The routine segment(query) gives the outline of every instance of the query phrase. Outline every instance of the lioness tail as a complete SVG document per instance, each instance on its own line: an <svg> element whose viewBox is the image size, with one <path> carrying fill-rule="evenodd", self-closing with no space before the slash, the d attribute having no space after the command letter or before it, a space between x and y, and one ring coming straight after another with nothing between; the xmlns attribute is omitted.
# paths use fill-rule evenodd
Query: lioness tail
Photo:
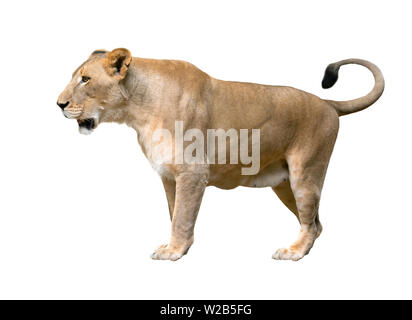
<svg viewBox="0 0 412 320"><path fill-rule="evenodd" d="M348 59L330 64L326 69L324 77L322 81L322 86L324 89L331 88L335 84L338 79L339 68L343 65L350 64L356 64L361 65L369 69L372 73L375 79L375 85L371 92L365 96L353 100L343 101L339 101L327 100L336 110L340 116L360 111L368 107L378 100L383 93L385 84L382 73L376 65L368 61L360 59Z"/></svg>

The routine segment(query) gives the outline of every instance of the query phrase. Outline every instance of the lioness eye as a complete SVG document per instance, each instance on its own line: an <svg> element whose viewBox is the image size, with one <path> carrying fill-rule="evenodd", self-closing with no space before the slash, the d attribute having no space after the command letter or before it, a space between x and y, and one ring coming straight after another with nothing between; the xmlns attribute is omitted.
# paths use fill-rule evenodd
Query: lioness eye
<svg viewBox="0 0 412 320"><path fill-rule="evenodd" d="M82 76L81 81L84 83L88 82L90 79L90 77L84 76Z"/></svg>

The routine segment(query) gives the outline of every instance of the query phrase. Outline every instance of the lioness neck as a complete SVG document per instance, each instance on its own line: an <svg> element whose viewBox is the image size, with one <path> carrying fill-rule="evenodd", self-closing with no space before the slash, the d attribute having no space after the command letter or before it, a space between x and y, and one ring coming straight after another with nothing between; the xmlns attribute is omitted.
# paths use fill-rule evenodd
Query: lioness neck
<svg viewBox="0 0 412 320"><path fill-rule="evenodd" d="M155 129L162 126L162 104L153 92L162 80L161 77L156 75L156 71L146 66L147 59L133 58L126 77L121 83L123 93L125 97L124 105L120 109L117 115L120 121L114 120L113 121L124 123L133 128L137 133L139 142L145 155L148 156L148 151L152 139L151 134ZM152 78L158 78L158 83L152 80Z"/></svg>
<svg viewBox="0 0 412 320"><path fill-rule="evenodd" d="M122 93L125 98L121 108L116 114L111 115L112 121L125 123L137 131L143 151L151 140L151 133L157 129L164 128L169 129L173 135L175 120L183 121L188 128L192 127L201 129L207 122L207 114L203 99L206 85L210 79L208 75L191 64L183 61L133 58L126 77L120 84L123 88ZM200 104L204 108L197 108Z"/></svg>

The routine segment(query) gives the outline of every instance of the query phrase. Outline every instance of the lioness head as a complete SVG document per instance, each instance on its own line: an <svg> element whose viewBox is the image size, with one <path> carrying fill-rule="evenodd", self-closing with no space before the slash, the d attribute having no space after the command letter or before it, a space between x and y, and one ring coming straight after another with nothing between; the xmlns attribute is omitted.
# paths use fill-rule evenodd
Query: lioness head
<svg viewBox="0 0 412 320"><path fill-rule="evenodd" d="M73 119L77 119L80 133L87 134L91 133L94 128L96 128L104 114L120 107L126 98L122 86L122 81L126 76L130 64L132 60L131 53L126 49L120 48L110 52L103 50L96 50L90 56L82 65L75 70L69 83L61 94L59 95L57 103L66 118Z"/></svg>

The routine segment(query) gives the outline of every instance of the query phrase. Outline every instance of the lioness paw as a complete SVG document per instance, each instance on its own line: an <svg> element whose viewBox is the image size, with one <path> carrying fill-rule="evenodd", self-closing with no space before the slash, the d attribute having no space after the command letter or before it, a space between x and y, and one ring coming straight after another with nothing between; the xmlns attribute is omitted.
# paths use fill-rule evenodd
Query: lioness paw
<svg viewBox="0 0 412 320"><path fill-rule="evenodd" d="M284 248L282 249L278 249L272 256L273 259L278 260L290 260L297 261L301 259L305 254L301 252L294 250Z"/></svg>
<svg viewBox="0 0 412 320"><path fill-rule="evenodd" d="M160 245L151 256L152 259L157 260L168 260L175 261L181 258L185 253L185 251L180 250L171 248L167 245Z"/></svg>

